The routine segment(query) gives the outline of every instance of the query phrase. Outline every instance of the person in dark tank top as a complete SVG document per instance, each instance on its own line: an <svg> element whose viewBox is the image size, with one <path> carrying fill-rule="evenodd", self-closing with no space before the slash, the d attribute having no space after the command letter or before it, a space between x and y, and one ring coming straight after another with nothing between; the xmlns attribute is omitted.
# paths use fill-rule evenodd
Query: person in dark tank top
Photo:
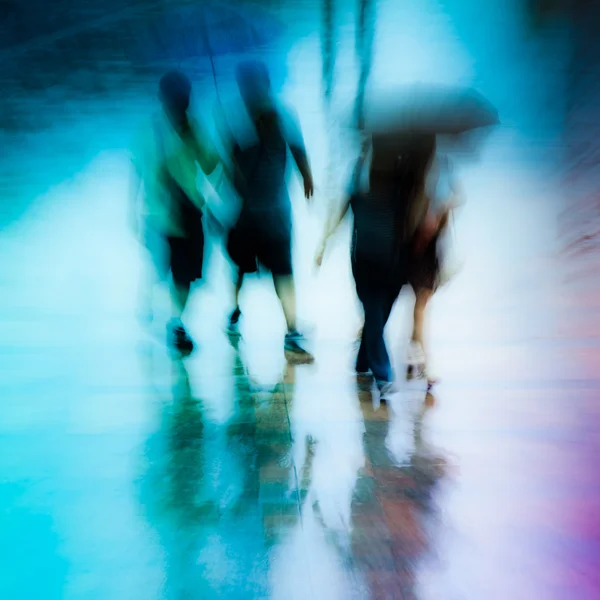
<svg viewBox="0 0 600 600"><path fill-rule="evenodd" d="M313 179L300 127L290 111L281 105L272 94L268 71L263 63L247 60L238 67L237 80L245 107L256 134L256 141L245 147L237 146L233 153L237 174L235 185L242 202L241 212L228 237L227 250L238 271L235 293L236 306L230 317L228 331L230 335L239 335L238 325L241 315L239 297L245 275L257 272L259 264L272 274L276 292L283 310L287 326L284 347L287 358L295 362L313 362L313 357L304 347L301 334L297 331L296 316L296 299L292 263L292 208L287 188L286 173L288 148L303 181L306 200L313 196Z"/></svg>

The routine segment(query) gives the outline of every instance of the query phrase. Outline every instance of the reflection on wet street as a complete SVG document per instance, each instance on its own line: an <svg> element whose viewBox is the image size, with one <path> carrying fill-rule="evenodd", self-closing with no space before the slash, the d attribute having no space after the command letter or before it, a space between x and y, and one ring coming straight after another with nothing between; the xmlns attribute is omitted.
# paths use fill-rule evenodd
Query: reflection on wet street
<svg viewBox="0 0 600 600"><path fill-rule="evenodd" d="M128 88L123 100L97 99L61 125L25 136L1 133L11 152L1 182L15 204L2 206L0 252L0 599L132 600L245 599L593 600L600 589L600 513L598 367L597 284L567 283L567 266L556 250L555 221L559 210L547 148L553 133L535 121L537 101L530 87L513 94L532 72L526 57L515 66L519 20L498 0L481 19L490 35L461 33L480 5L475 2L345 2L329 0L271 8L288 28L288 71L283 94L298 110L315 175L314 205L303 204L301 185L292 179L295 227L294 250L299 316L316 362L311 365L288 365L283 354L284 320L269 277L253 276L243 285L241 337L230 338L224 333L233 304L232 272L218 231L207 231L206 277L191 296L189 328L199 347L189 358L174 358L165 347L168 298L159 296L154 323L140 322L139 287L148 265L127 226L127 142L134 120L151 106L153 87ZM432 358L441 381L429 391L424 380L404 378L408 318L414 298L408 290L399 297L386 332L400 386L386 404L358 383L352 369L360 320L349 263L347 234L333 244L326 264L316 273L313 258L328 204L337 202L357 149L330 115L361 102L355 82L418 79L476 80L506 117L476 162L459 165L468 202L455 222L463 268L449 286L437 293L429 309ZM215 101L209 67L194 77L201 109ZM223 97L232 89L230 58L216 60ZM399 36L411 61L390 60ZM376 19L377 34L354 30L356 19L365 29ZM356 36L372 56L356 57Z"/></svg>
<svg viewBox="0 0 600 600"><path fill-rule="evenodd" d="M3 278L11 292L3 295L0 466L2 477L2 588L7 598L304 598L468 598L497 597L592 598L597 581L598 479L592 458L597 450L597 386L592 372L597 349L574 330L554 331L555 321L578 310L575 298L554 292L553 282L540 279L540 290L518 289L527 272L513 263L503 283L482 270L465 271L432 308L435 355L442 381L429 396L422 381L406 381L388 406L375 404L370 393L359 391L350 372L353 339L358 323L342 248L302 300L303 314L314 326L315 366L286 366L280 346L284 327L267 279L249 282L243 337L234 348L223 332L230 304L223 256L215 249L210 283L196 291L193 332L201 347L189 360L172 360L165 350L162 321L149 335L136 322L137 247L113 227L111 246L105 244L117 206L91 171L95 206L67 205L53 217L23 227L21 240L2 239L3 249L19 264L18 278L4 262ZM411 298L402 297L389 329L400 373L404 314ZM83 234L81 223L95 217L96 229ZM485 283L485 291L476 293L472 278ZM104 162L97 171L108 174L115 166Z"/></svg>

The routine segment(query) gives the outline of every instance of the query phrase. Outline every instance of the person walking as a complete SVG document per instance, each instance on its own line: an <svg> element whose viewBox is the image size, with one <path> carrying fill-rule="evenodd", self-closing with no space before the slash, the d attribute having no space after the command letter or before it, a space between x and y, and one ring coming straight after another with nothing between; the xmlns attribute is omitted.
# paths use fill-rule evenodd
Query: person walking
<svg viewBox="0 0 600 600"><path fill-rule="evenodd" d="M153 267L153 281L144 291L152 319L152 302L155 283L164 281L171 275L170 295L172 304L172 317L168 325L168 345L181 353L192 353L194 344L183 323L192 284L202 278L204 247L203 213L205 201L197 186L198 165L206 175L210 175L222 161L204 124L189 114L192 88L190 80L181 72L171 71L162 77L159 84L159 96L161 107L141 129L134 143L131 178L131 214L132 224L142 243L149 253Z"/></svg>
<svg viewBox="0 0 600 600"><path fill-rule="evenodd" d="M235 308L229 319L228 332L232 335L239 335L239 323L242 313L240 306L240 295L245 275L257 272L260 265L272 274L276 292L281 304L287 326L284 347L288 359L297 362L312 362L313 358L303 345L302 336L297 330L296 315L296 297L292 261L292 224L291 205L286 181L287 153L289 149L303 181L306 200L311 199L314 190L312 174L300 127L292 112L274 97L268 71L264 63L248 61L237 66L237 81L245 107L256 133L255 141L244 146L230 142L235 172L234 185L242 201L241 212L228 237L227 250L238 271L235 292Z"/></svg>
<svg viewBox="0 0 600 600"><path fill-rule="evenodd" d="M373 136L371 150L371 160L368 169L364 158L358 159L347 199L338 218L327 227L316 257L317 265L321 265L328 242L349 210L352 209L353 221L351 260L357 294L363 307L365 320L356 363L356 372L361 382L373 378L384 402L395 390L392 366L384 338L384 330L395 302L402 288L408 281L410 270L409 264L411 248L427 209L424 194L425 177L435 154L435 136L410 136L406 138ZM366 186L360 184L366 169L369 181Z"/></svg>

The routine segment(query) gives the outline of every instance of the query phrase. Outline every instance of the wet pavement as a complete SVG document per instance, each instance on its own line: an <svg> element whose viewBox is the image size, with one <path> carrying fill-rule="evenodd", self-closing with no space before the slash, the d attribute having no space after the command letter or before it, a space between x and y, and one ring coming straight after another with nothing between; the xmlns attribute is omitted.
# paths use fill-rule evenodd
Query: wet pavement
<svg viewBox="0 0 600 600"><path fill-rule="evenodd" d="M357 388L351 372L355 336L360 324L348 263L347 234L342 234L319 274L313 270L312 259L332 185L329 149L341 162L336 171L341 183L350 160L344 143L329 140L323 122L319 32L294 42L285 94L298 107L317 177L315 205L306 208L297 182L290 186L295 203L299 311L317 360L314 366L289 366L283 356L284 323L269 280L250 280L242 298L242 340L233 345L223 332L232 301L231 274L217 237L211 237L206 280L196 291L190 309L190 328L200 345L197 353L185 361L171 359L164 348L166 312L163 297L150 332L139 324L137 298L146 263L126 224L127 128L115 131L115 107L120 106L125 124L150 106L151 94L133 90L119 106L111 97L88 103L88 113L27 138L13 159L40 174L9 185L19 209L4 213L0 249L0 598L120 600L241 598L478 600L485 599L595 599L600 589L600 478L595 460L598 453L598 291L593 282L569 279L577 266L565 263L558 252L552 166L536 158L548 154L522 132L530 117L514 120L490 141L478 163L460 167L468 203L457 219L456 233L465 268L432 302L430 332L434 363L442 382L428 395L422 381L404 381L403 359L411 295L403 294L392 316L388 336L402 384L387 408ZM429 74L445 64L447 78L469 74L464 52L439 12L411 7L413 21L436 31L437 42L422 65ZM333 102L343 106L353 81L345 68L353 62L351 34L342 27L351 9L341 12ZM373 76L385 79L393 70L375 63ZM388 43L391 25L380 34L379 57Z"/></svg>

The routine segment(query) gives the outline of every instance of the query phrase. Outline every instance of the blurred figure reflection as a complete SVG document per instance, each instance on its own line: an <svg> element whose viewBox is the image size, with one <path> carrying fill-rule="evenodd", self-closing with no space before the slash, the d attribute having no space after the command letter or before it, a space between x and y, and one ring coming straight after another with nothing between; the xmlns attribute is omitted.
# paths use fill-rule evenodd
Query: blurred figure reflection
<svg viewBox="0 0 600 600"><path fill-rule="evenodd" d="M173 360L173 399L161 399L159 407L159 427L145 445L145 467L140 484L140 500L147 518L156 530L165 554L165 586L161 597L166 599L240 597L270 597L273 585L268 558L274 546L281 546L300 522L299 507L311 477L311 453L297 472L289 429L288 411L294 392L294 367L288 364L281 382L262 399L253 391L241 353L237 349L233 356L232 371L235 399L234 412L225 423L217 422L204 402L195 397L185 364L179 359Z"/></svg>
<svg viewBox="0 0 600 600"><path fill-rule="evenodd" d="M409 415L402 411L395 414L394 407L385 404L376 410L370 394L360 393L360 404L366 430L363 439L366 465L355 492L352 510L352 543L351 550L353 565L361 574L370 591L368 597L375 599L400 598L419 598L417 587L419 566L433 551L435 546L433 538L438 517L435 492L446 475L446 460L428 446L422 434L423 420L434 400L429 394L423 403L422 391L416 414ZM411 428L403 451L394 451L395 423L404 428Z"/></svg>
<svg viewBox="0 0 600 600"><path fill-rule="evenodd" d="M219 508L217 502L209 494L206 485L206 462L205 458L207 427L204 404L192 395L188 373L182 361L177 359L172 362L173 372L173 398L158 398L158 428L147 441L144 450L145 467L140 482L140 500L146 517L156 530L165 555L165 579L161 597L168 599L195 597L196 589L201 593L209 587L198 571L197 558L209 533L217 527L219 522Z"/></svg>

